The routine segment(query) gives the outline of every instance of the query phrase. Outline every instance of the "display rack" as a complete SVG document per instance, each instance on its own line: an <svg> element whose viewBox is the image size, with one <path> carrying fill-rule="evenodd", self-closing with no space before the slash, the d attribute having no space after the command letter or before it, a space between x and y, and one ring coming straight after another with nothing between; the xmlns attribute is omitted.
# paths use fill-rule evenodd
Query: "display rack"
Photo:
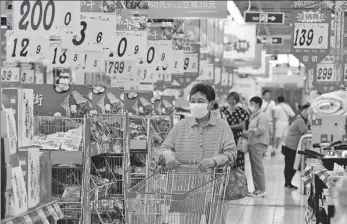
<svg viewBox="0 0 347 224"><path fill-rule="evenodd" d="M59 198L59 204L64 214L64 218L58 221L59 224L92 223L108 223L123 222L125 213L124 208L124 178L126 174L125 164L127 155L126 148L126 115L100 114L96 114L89 118L38 117L36 119L37 135L43 135L47 136L61 132L66 132L83 127L81 145L73 151L50 151L54 165L52 171L52 189L53 195Z"/></svg>

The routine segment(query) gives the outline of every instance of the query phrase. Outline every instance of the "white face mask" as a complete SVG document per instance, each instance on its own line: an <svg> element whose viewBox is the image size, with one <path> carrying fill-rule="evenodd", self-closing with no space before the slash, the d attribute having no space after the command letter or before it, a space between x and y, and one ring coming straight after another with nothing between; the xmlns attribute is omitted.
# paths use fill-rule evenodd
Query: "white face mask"
<svg viewBox="0 0 347 224"><path fill-rule="evenodd" d="M208 110L208 104L206 103L190 103L190 110L192 115L198 119L200 119L207 115L209 111Z"/></svg>
<svg viewBox="0 0 347 224"><path fill-rule="evenodd" d="M249 108L252 113L256 112L256 108L254 106L250 106Z"/></svg>

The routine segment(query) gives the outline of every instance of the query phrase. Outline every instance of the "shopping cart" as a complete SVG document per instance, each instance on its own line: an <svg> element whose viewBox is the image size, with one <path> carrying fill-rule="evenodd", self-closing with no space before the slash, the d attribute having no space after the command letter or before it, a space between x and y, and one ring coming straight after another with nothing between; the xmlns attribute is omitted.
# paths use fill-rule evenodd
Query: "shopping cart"
<svg viewBox="0 0 347 224"><path fill-rule="evenodd" d="M224 168L205 173L201 173L195 166L182 166L175 170L169 171L164 168L156 172L133 187L127 193L127 198L128 224L172 224L220 224L225 218L227 209L224 202L225 196L225 187L229 177L230 170L229 166Z"/></svg>

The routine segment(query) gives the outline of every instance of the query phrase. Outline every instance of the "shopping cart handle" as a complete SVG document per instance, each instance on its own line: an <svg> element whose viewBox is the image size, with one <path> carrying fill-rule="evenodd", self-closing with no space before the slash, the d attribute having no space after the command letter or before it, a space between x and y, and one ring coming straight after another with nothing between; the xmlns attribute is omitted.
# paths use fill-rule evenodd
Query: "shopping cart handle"
<svg viewBox="0 0 347 224"><path fill-rule="evenodd" d="M340 140L338 141L332 142L328 147L330 148L336 145L341 144L342 144L342 141Z"/></svg>
<svg viewBox="0 0 347 224"><path fill-rule="evenodd" d="M314 143L313 146L313 148L320 148L322 146L320 144L322 143Z"/></svg>

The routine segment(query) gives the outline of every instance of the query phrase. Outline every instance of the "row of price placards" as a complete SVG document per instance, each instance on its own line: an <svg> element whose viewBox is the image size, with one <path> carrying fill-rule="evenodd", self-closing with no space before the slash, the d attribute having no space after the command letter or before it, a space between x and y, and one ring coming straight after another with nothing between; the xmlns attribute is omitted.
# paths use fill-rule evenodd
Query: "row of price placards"
<svg viewBox="0 0 347 224"><path fill-rule="evenodd" d="M117 86L122 85L128 77L146 82L154 82L162 77L169 77L173 74L198 73L199 65L199 53L181 50L174 50L174 39L148 40L147 26L148 10L117 10L113 13L89 13L80 11L80 1L58 1L54 0L44 1L29 1L23 0L14 2L13 7L14 26L12 30L7 31L6 36L7 41L6 50L6 56L7 62L39 62L51 68L57 67L79 69L91 72L102 72L109 76ZM31 84L36 79L40 79L30 72L24 73L19 73L19 69L13 68L2 74L2 80L10 82L17 82L24 79Z"/></svg>

